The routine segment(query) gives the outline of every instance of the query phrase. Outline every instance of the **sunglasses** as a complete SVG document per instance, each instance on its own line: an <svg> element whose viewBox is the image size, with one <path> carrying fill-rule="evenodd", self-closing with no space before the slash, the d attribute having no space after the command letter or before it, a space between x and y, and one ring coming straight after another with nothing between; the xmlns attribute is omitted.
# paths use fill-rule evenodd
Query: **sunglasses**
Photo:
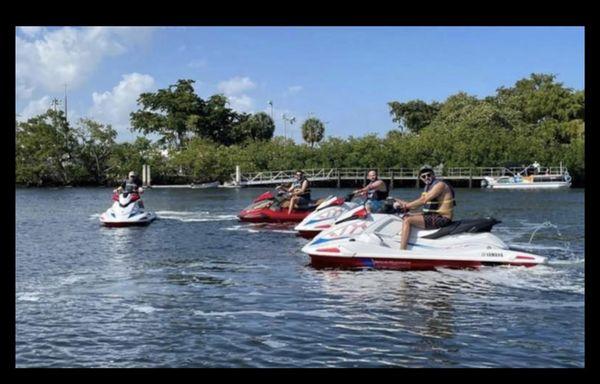
<svg viewBox="0 0 600 384"><path fill-rule="evenodd" d="M420 178L424 180L428 178L431 178L433 176L432 173L426 173L420 176Z"/></svg>

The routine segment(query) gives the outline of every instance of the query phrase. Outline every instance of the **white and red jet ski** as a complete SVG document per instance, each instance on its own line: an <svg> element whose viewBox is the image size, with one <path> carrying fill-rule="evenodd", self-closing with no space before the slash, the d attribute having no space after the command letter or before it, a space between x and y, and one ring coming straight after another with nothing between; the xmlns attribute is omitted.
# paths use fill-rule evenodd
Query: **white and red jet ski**
<svg viewBox="0 0 600 384"><path fill-rule="evenodd" d="M106 226L113 227L134 226L149 225L156 217L156 213L143 209L143 204L139 194L134 192L122 192L120 193L114 193L112 199L114 202L112 206L105 212L101 214L100 219L101 223Z"/></svg>
<svg viewBox="0 0 600 384"><path fill-rule="evenodd" d="M407 250L400 250L400 237L403 221L400 216L391 214L368 214L363 207L358 207L337 218L337 224L319 234L308 244L301 249L310 256L312 265L316 267L392 269L407 270L424 270L440 268L476 268L489 265L510 265L531 267L545 262L545 258L510 247L496 236L490 233L492 227L500 222L492 218L475 219L456 221L444 228L429 230L412 228Z"/></svg>

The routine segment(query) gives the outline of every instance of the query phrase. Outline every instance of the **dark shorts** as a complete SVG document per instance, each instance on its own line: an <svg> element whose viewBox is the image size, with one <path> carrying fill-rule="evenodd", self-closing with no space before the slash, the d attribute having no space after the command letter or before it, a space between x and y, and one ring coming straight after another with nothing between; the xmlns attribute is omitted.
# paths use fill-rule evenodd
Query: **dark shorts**
<svg viewBox="0 0 600 384"><path fill-rule="evenodd" d="M310 198L303 197L299 197L299 199L297 201L298 206L302 206L309 205L311 201Z"/></svg>
<svg viewBox="0 0 600 384"><path fill-rule="evenodd" d="M369 205L372 213L377 213L381 211L384 205L384 202L386 201L380 200L367 200L365 205Z"/></svg>
<svg viewBox="0 0 600 384"><path fill-rule="evenodd" d="M436 229L444 227L452 223L452 220L436 213L424 213L423 216L425 224L425 229Z"/></svg>

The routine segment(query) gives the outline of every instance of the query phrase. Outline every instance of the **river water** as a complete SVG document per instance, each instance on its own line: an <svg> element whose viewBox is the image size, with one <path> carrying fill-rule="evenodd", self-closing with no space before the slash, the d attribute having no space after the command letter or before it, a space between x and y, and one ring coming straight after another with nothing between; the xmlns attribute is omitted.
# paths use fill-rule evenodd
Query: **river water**
<svg viewBox="0 0 600 384"><path fill-rule="evenodd" d="M493 216L503 221L492 231L509 244L529 247L532 252L549 258L548 264L532 268L512 267L485 267L480 270L398 271L362 271L314 270L300 248L308 241L296 236L291 228L267 228L238 222L235 215L263 190L257 189L153 189L144 194L145 205L160 217L148 227L110 229L99 226L99 215L111 205L109 188L67 188L59 189L16 189L16 367L554 367L584 367L584 191L503 191L458 189L456 217ZM419 189L395 189L392 195L406 199L417 198ZM312 196L341 195L350 190L315 188ZM532 233L548 221L558 228L542 227L528 244Z"/></svg>

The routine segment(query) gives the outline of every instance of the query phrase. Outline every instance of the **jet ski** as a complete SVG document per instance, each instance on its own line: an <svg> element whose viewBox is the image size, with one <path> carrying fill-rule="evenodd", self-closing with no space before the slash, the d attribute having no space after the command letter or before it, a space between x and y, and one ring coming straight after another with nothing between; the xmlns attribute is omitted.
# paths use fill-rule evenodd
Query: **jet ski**
<svg viewBox="0 0 600 384"><path fill-rule="evenodd" d="M290 194L282 191L272 192L268 191L259 196L247 207L242 210L238 215L239 220L243 222L266 223L300 222L313 211L324 201L322 199L313 201L309 204L305 206L300 206L289 213L288 212Z"/></svg>
<svg viewBox="0 0 600 384"><path fill-rule="evenodd" d="M311 213L302 220L294 229L299 232L299 235L307 239L311 239L322 231L331 227L335 223L336 219L346 212L351 210L364 204L364 200L361 196L355 198L353 194L350 194L345 197L329 196Z"/></svg>
<svg viewBox="0 0 600 384"><path fill-rule="evenodd" d="M402 216L391 214L368 214L363 207L358 207L338 218L336 225L322 232L301 249L311 257L311 265L318 268L342 268L359 269L364 268L410 270L430 270L438 268L478 268L482 266L507 265L531 267L545 262L545 258L515 248L511 248L489 231L500 221L493 218L484 218L456 221L443 228L431 230L412 228L407 250L400 250L400 234L403 223Z"/></svg>
<svg viewBox="0 0 600 384"><path fill-rule="evenodd" d="M345 197L340 197L330 196L299 224L294 229L299 232L300 237L311 239L322 231L332 227L340 218L347 222L348 218L355 216L355 212L364 212L357 207L364 207L366 199L359 195L349 194ZM377 214L382 213L395 213L396 209L392 207L395 201L393 198L387 198ZM345 215L349 212L353 212L349 216Z"/></svg>
<svg viewBox="0 0 600 384"><path fill-rule="evenodd" d="M127 192L126 191L119 193L114 192L112 199L114 202L112 206L105 212L101 214L100 219L101 223L105 226L112 227L135 226L149 225L156 217L156 213L143 209L143 204L139 194L134 192Z"/></svg>

